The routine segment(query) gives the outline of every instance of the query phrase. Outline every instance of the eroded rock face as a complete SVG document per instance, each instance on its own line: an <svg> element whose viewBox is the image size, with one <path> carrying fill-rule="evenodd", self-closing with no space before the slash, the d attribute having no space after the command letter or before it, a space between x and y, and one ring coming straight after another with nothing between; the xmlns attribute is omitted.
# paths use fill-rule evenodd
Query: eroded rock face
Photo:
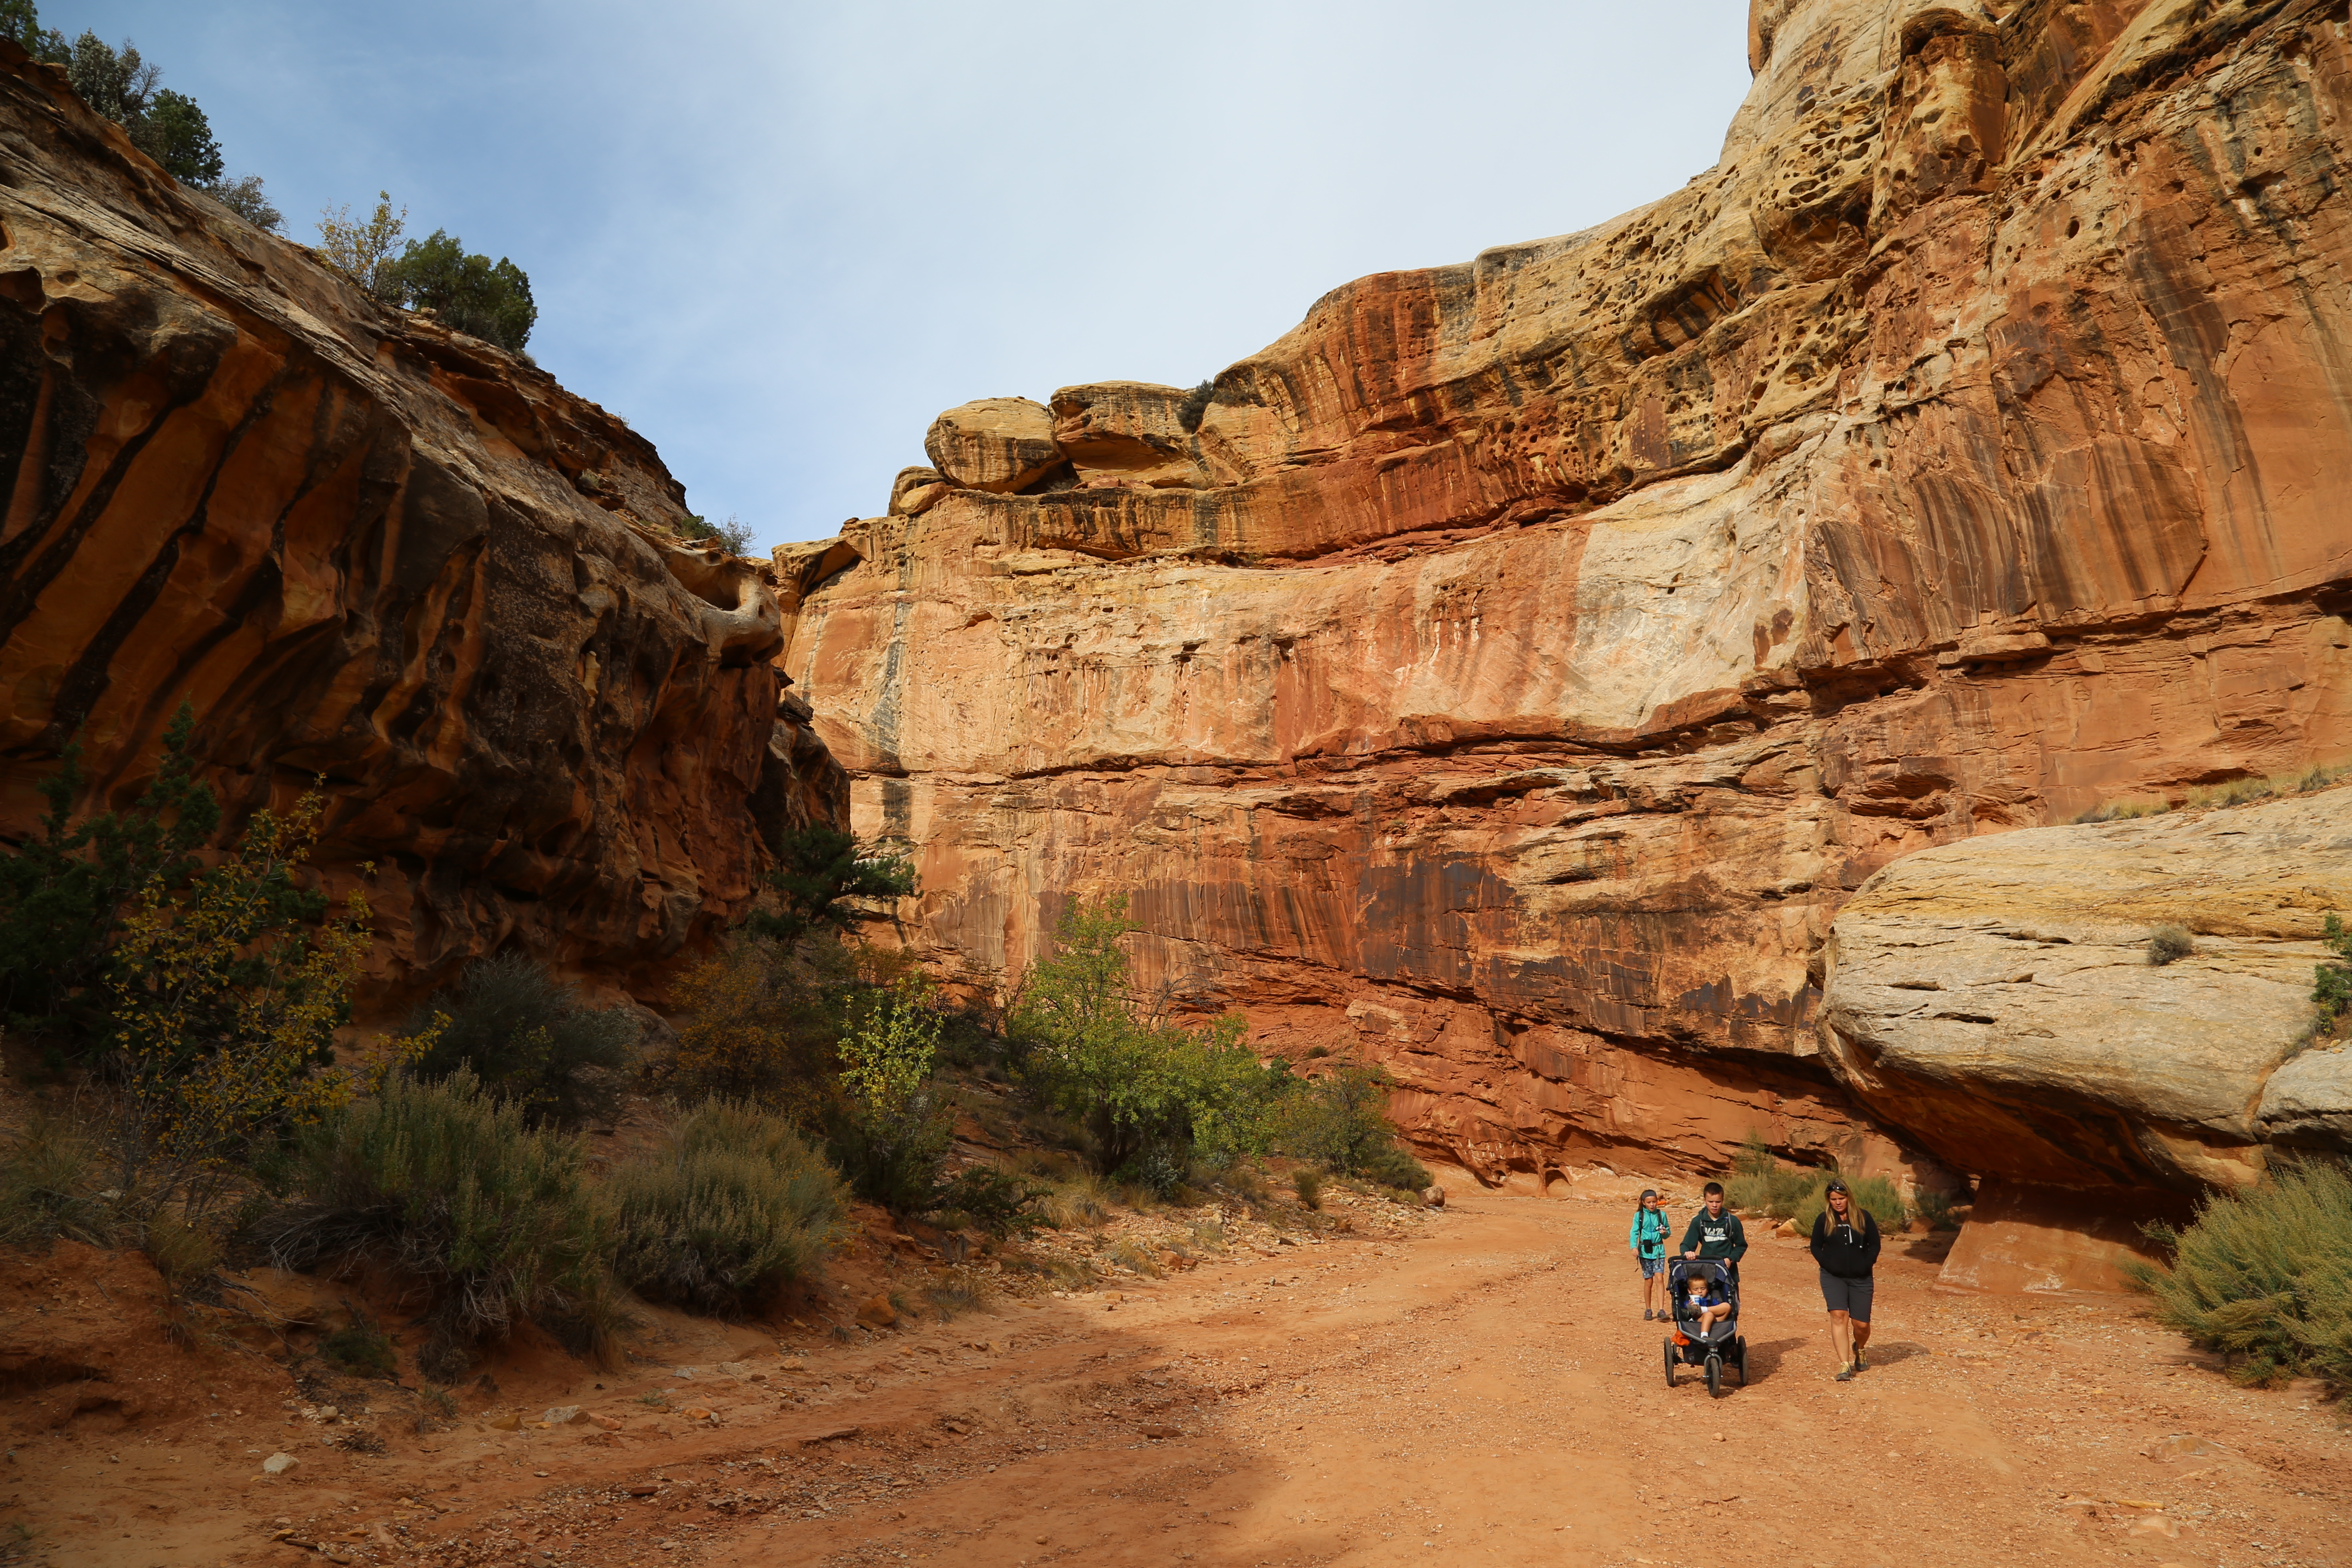
<svg viewBox="0 0 2352 1568"><path fill-rule="evenodd" d="M957 483L850 532L862 563L809 592L785 666L827 699L818 729L852 769L858 826L911 840L925 877L912 936L943 968L990 984L1034 956L1064 896L1130 893L1148 973L1250 1014L1264 1043L1378 1056L1411 1087L1397 1103L1422 1147L1496 1179L1598 1162L1712 1163L1748 1128L1801 1152L1860 1125L1817 1041L1821 951L1840 904L1877 868L1928 847L2069 819L2100 801L2352 756L2352 537L2339 513L2352 458L2352 250L2341 136L2352 70L2339 7L2305 0L2012 5L1759 0L1750 28L1758 77L1717 167L1654 204L1583 233L1495 249L1463 266L1365 279L1328 294L1288 337L1223 372L1192 420L1171 388L1066 388L1047 405L1073 483L1022 496ZM1948 1152L1984 1172L2013 1158L2007 1130ZM1927 1119L1874 1106L1917 1149Z"/></svg>
<svg viewBox="0 0 2352 1568"><path fill-rule="evenodd" d="M79 735L92 808L135 795L173 710L194 703L202 763L236 816L324 780L328 879L341 885L373 862L382 985L411 990L510 940L625 984L644 981L685 942L745 905L764 858L760 829L838 810L844 781L800 715L778 724L782 608L766 567L682 545L663 526L684 521L683 493L646 441L520 359L373 302L303 248L259 232L174 183L69 94L60 75L0 46L0 221L1 446L10 489L0 534L0 835L26 834L42 808L33 786Z"/></svg>

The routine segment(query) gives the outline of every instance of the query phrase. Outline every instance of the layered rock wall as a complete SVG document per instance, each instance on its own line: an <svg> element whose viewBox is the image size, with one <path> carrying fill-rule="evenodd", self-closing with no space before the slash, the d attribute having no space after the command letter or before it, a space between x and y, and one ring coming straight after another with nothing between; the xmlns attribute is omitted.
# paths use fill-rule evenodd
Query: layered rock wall
<svg viewBox="0 0 2352 1568"><path fill-rule="evenodd" d="M1597 1162L1696 1165L1752 1128L1794 1152L1853 1154L1872 1118L1919 1152L1927 1118L1887 1099L1863 1118L1816 1035L1824 943L1838 906L1877 868L1928 847L2068 819L2100 802L2352 756L2352 547L2341 477L2352 470L2352 237L2345 195L2352 50L2340 2L1758 0L1750 22L1756 80L1717 166L1664 199L1591 230L1334 289L1289 336L1217 375L1212 397L1109 381L950 412L884 515L851 529L798 595L786 668L824 697L817 729L851 769L857 824L917 847L926 887L908 930L940 965L985 986L1029 960L1067 896L1129 893L1146 968L1209 1007L1241 1006L1273 1048L1326 1046L1386 1060L1408 1087L1396 1108L1422 1146L1496 1179L1541 1180ZM1975 1143L1937 1152L1974 1171L2009 1157Z"/></svg>
<svg viewBox="0 0 2352 1568"><path fill-rule="evenodd" d="M236 816L321 782L329 801L323 856L332 884L373 863L383 985L410 990L509 940L623 984L645 984L680 946L745 904L763 859L761 828L844 811L845 781L803 722L779 713L782 608L770 571L678 542L684 496L648 443L523 360L374 302L303 248L261 232L173 182L69 93L60 73L0 47L0 837L22 837L42 810L34 787L78 737L92 809L133 797L180 703L194 705L198 756Z"/></svg>

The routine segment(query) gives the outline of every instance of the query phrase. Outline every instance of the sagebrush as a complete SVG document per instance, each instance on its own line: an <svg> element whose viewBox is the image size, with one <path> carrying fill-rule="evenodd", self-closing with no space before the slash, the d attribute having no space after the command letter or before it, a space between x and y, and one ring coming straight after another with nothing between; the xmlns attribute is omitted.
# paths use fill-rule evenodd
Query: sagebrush
<svg viewBox="0 0 2352 1568"><path fill-rule="evenodd" d="M2265 1384L2301 1374L2324 1379L2338 1390L2352 1390L2352 1168L2338 1161L2313 1158L2282 1163L2253 1188L2209 1198L2185 1230L2151 1225L2149 1237L2172 1253L2169 1264L2137 1264L2128 1270L2136 1285L2154 1297L2158 1320L2200 1344L2236 1358L2231 1374L2242 1383Z"/></svg>
<svg viewBox="0 0 2352 1568"><path fill-rule="evenodd" d="M848 1195L839 1176L784 1120L742 1102L715 1100L677 1116L660 1150L614 1171L605 1189L613 1215L614 1272L643 1295L703 1312L738 1318L761 1310L784 1288L816 1272L845 1218Z"/></svg>
<svg viewBox="0 0 2352 1568"><path fill-rule="evenodd" d="M465 1368L474 1346L530 1318L592 1350L601 1349L612 1308L602 1265L608 1250L607 1225L586 1175L584 1151L575 1137L529 1126L520 1108L495 1100L463 1068L437 1084L394 1078L374 1097L343 1105L298 1136L290 1173L292 1202L261 1224L272 1259L280 1267L306 1269L365 1253L428 1287L431 1337L422 1370L445 1381Z"/></svg>

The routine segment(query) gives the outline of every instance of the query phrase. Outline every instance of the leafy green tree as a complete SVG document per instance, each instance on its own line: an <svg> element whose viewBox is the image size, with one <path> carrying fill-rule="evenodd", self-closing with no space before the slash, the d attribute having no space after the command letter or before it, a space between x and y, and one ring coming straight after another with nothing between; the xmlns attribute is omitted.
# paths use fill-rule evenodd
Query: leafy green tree
<svg viewBox="0 0 2352 1568"><path fill-rule="evenodd" d="M164 870L150 877L122 920L110 974L111 1051L120 1085L119 1186L151 1206L176 1199L189 1216L202 1215L235 1181L257 1139L289 1132L341 1102L355 1086L348 1074L331 1073L333 1032L349 1018L348 997L369 944L370 911L362 895L353 890L341 913L324 920L325 900L300 888L296 874L315 847L325 804L312 792L284 816L264 810L218 860L176 888Z"/></svg>
<svg viewBox="0 0 2352 1568"><path fill-rule="evenodd" d="M194 100L171 89L158 89L133 132L133 142L156 159L177 181L208 187L223 177L223 155L204 111Z"/></svg>
<svg viewBox="0 0 2352 1568"><path fill-rule="evenodd" d="M36 0L0 0L0 37L16 44L37 58L47 58L44 47L47 38L40 26Z"/></svg>
<svg viewBox="0 0 2352 1568"><path fill-rule="evenodd" d="M318 226L320 237L320 249L328 261L366 291L391 302L400 302L393 268L397 265L393 251L404 228L406 207L394 216L387 192L380 191L378 202L367 218L352 220L349 205L322 209Z"/></svg>
<svg viewBox="0 0 2352 1568"><path fill-rule="evenodd" d="M264 230L277 233L282 230L283 215L267 196L262 180L258 175L248 175L217 180L206 187L208 193L240 217Z"/></svg>
<svg viewBox="0 0 2352 1568"><path fill-rule="evenodd" d="M869 992L850 1002L849 1025L836 1046L841 1064L839 1081L846 1102L828 1147L860 1194L899 1213L922 1213L939 1202L940 1172L952 1140L953 1108L936 1084L935 1067L942 1019L921 986L912 982Z"/></svg>
<svg viewBox="0 0 2352 1568"><path fill-rule="evenodd" d="M527 273L505 257L493 263L485 256L467 253L460 240L437 228L426 240L410 240L401 256L388 266L381 293L391 301L412 310L430 309L443 323L519 353L525 348L538 316Z"/></svg>
<svg viewBox="0 0 2352 1568"><path fill-rule="evenodd" d="M820 928L845 933L854 926L856 916L848 901L860 899L895 899L911 895L918 888L917 876L905 856L880 853L874 846L824 824L815 823L783 836L776 846L778 864L768 879L777 907L754 912L748 924L754 934L774 940L790 952Z"/></svg>
<svg viewBox="0 0 2352 1568"><path fill-rule="evenodd" d="M1031 966L1007 1022L1027 1085L1048 1108L1087 1130L1097 1167L1168 1186L1197 1152L1216 1160L1264 1147L1268 1074L1240 1044L1244 1028L1239 1017L1220 1018L1196 1032L1169 1023L1133 992L1122 942L1136 927L1121 897L1097 905L1074 900L1056 922L1056 952Z"/></svg>
<svg viewBox="0 0 2352 1568"><path fill-rule="evenodd" d="M1286 1100L1280 1116L1282 1146L1293 1155L1317 1161L1334 1173L1381 1181L1383 1184L1419 1191L1429 1184L1428 1173L1402 1148L1385 1114L1390 1081L1378 1067L1341 1066L1308 1080Z"/></svg>
<svg viewBox="0 0 2352 1568"><path fill-rule="evenodd" d="M79 1055L106 1030L104 983L123 916L133 897L152 889L169 895L184 887L197 868L193 851L209 841L221 822L218 802L193 773L194 709L184 702L167 728L156 773L128 808L74 820L73 805L84 788L79 742L67 746L58 770L37 786L48 806L36 836L14 851L0 850L0 1005L14 1029L48 1037L53 1049Z"/></svg>
<svg viewBox="0 0 2352 1568"><path fill-rule="evenodd" d="M225 179L223 153L203 109L189 96L160 86L161 73L127 38L118 48L88 30L68 44L61 33L40 29L35 0L0 0L0 32L41 58L64 67L73 89L91 109L121 125L135 146L157 161L174 179L213 194L251 221L274 230L281 219L262 196L259 177L248 175L234 182Z"/></svg>

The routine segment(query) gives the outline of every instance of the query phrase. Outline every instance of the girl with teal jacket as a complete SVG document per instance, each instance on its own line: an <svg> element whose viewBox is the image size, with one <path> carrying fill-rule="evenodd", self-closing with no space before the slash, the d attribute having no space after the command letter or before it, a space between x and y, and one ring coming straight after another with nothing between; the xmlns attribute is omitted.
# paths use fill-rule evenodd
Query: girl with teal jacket
<svg viewBox="0 0 2352 1568"><path fill-rule="evenodd" d="M1629 1245L1635 1257L1643 1280L1644 1321L1670 1318L1671 1305L1666 1301L1665 1253L1670 1226L1668 1217L1659 1205L1659 1196L1654 1189L1644 1189L1629 1229Z"/></svg>

